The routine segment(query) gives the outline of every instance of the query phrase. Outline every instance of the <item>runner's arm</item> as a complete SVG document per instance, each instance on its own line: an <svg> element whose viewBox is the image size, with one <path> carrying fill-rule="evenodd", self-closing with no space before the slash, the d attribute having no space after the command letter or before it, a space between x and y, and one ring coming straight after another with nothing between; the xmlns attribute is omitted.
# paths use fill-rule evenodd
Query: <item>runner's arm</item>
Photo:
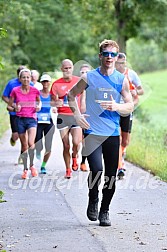
<svg viewBox="0 0 167 252"><path fill-rule="evenodd" d="M7 109L7 110L11 112L16 111L16 104L14 102L14 98L12 97L10 97L8 102Z"/></svg>
<svg viewBox="0 0 167 252"><path fill-rule="evenodd" d="M78 124L79 125L83 128L84 128L88 129L90 126L86 120L85 117L87 115L82 115L79 108L76 100L76 96L84 91L87 86L87 80L86 73L78 82L69 92L68 95L68 99L69 105L71 109L74 114L76 120Z"/></svg>

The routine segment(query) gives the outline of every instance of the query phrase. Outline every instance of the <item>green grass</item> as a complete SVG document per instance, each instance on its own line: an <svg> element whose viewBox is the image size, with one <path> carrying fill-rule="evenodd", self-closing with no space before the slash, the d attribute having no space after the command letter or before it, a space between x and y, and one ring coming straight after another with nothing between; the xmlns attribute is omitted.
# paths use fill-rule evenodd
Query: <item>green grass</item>
<svg viewBox="0 0 167 252"><path fill-rule="evenodd" d="M165 128L163 127L167 128L166 127L167 118L166 120L167 106L167 70L163 70L165 71L159 71L151 73L144 74L139 77L141 78L145 91L144 97L140 97L140 102L142 110L143 110L148 114L150 118L150 122L154 124L155 126L159 128L159 126Z"/></svg>
<svg viewBox="0 0 167 252"><path fill-rule="evenodd" d="M6 103L2 101L0 103L0 139L4 133L9 127L9 118L8 111L6 109Z"/></svg>
<svg viewBox="0 0 167 252"><path fill-rule="evenodd" d="M167 181L167 126L166 128L167 119L166 115L167 109L167 70L144 74L140 76L145 90L144 96L140 98L140 105L135 112L135 119L133 122L133 128L131 136L131 140L130 144L127 149L127 159L132 162L142 167L147 170L150 170L153 174L158 176L165 181Z"/></svg>
<svg viewBox="0 0 167 252"><path fill-rule="evenodd" d="M147 125L141 124L138 120L134 120L134 126L132 132L131 140L130 144L127 149L127 157L128 161L132 162L142 167L147 170L150 170L154 175L158 176L165 181L167 181L167 146L165 145L164 136L164 131L157 131L148 124Z"/></svg>

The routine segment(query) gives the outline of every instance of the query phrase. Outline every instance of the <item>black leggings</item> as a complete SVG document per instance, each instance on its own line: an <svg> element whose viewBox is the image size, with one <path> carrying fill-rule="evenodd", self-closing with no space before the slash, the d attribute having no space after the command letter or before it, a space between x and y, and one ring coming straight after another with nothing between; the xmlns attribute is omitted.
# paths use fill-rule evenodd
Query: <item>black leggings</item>
<svg viewBox="0 0 167 252"><path fill-rule="evenodd" d="M107 210L109 209L109 205L114 194L115 190L115 182L118 165L119 155L119 145L120 143L119 136L111 136L107 137L91 135L87 135L86 137L85 135L85 148L86 152L85 154L87 157L90 169L90 171L88 179L89 195L89 199L92 201L97 201L98 199L98 187L101 181L101 177L103 169L102 157L103 155L104 165L104 180L105 180L102 192L102 197L101 210Z"/></svg>
<svg viewBox="0 0 167 252"><path fill-rule="evenodd" d="M52 141L55 130L55 125L52 123L48 124L44 124L40 123L37 126L37 130L35 142L35 147L37 151L37 152L41 152L43 149L43 142L42 140L44 135L45 139L45 150L46 152L50 152L51 151Z"/></svg>

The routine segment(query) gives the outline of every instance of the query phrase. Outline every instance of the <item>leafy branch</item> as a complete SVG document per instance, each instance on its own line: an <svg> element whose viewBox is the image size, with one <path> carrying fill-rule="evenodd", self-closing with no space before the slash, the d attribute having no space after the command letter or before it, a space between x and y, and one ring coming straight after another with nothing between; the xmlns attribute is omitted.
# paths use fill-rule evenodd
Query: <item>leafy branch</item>
<svg viewBox="0 0 167 252"><path fill-rule="evenodd" d="M7 30L3 28L0 28L0 37L6 37L7 35Z"/></svg>

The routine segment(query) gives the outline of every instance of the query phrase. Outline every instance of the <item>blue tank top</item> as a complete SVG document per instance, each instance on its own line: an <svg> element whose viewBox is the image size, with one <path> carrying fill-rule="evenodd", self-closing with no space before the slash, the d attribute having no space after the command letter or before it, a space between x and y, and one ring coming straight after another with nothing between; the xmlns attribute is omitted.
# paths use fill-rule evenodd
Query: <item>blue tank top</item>
<svg viewBox="0 0 167 252"><path fill-rule="evenodd" d="M51 104L50 106L51 97L49 93L48 97L43 97L41 94L40 97L42 104L41 110L37 113L38 123L45 123L50 124L51 120L51 112L50 114Z"/></svg>
<svg viewBox="0 0 167 252"><path fill-rule="evenodd" d="M109 111L107 110L103 110L99 103L102 101L109 101L112 94L113 99L118 103L120 103L121 94L123 81L125 76L116 70L109 76L105 76L100 73L99 68L88 72L87 77L88 85L86 89L86 113L90 116L86 118L90 125L89 129L84 131L87 134L92 134L102 136L116 136L120 135L119 125L120 115L116 112Z"/></svg>

